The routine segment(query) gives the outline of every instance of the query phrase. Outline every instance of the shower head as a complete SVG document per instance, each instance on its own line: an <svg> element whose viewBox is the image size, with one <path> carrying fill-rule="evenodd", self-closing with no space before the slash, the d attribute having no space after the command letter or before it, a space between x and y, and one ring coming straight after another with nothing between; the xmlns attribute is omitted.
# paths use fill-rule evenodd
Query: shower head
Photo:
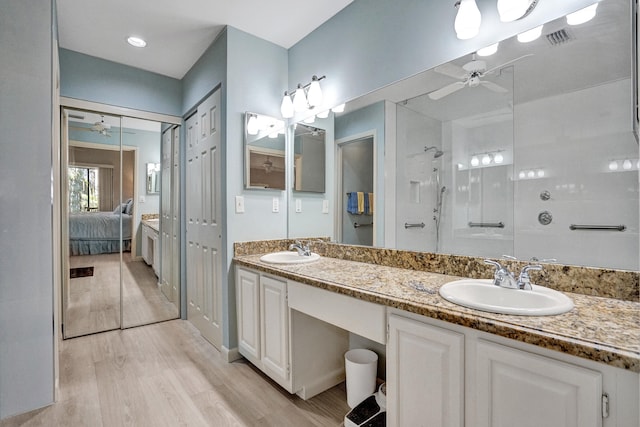
<svg viewBox="0 0 640 427"><path fill-rule="evenodd" d="M435 146L427 147L425 145L424 152L427 152L433 149L434 151L435 149L434 155L434 159L441 157L444 153L443 151L439 149Z"/></svg>

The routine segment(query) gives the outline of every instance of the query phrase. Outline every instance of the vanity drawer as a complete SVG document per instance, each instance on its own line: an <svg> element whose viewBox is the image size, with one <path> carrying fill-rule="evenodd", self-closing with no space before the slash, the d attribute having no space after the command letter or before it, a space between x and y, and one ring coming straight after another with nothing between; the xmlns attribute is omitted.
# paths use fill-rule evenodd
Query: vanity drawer
<svg viewBox="0 0 640 427"><path fill-rule="evenodd" d="M322 289L292 281L288 281L288 304L291 308L379 343L386 344L386 306L372 303Z"/></svg>

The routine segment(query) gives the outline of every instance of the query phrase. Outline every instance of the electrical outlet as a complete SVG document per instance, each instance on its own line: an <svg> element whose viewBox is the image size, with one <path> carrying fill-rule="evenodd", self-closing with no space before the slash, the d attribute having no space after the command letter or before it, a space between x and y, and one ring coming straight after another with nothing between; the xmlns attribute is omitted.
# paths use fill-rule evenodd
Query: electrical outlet
<svg viewBox="0 0 640 427"><path fill-rule="evenodd" d="M279 199L276 197L275 196L272 200L272 212L274 213L278 213L279 211Z"/></svg>
<svg viewBox="0 0 640 427"><path fill-rule="evenodd" d="M322 213L324 214L328 214L329 212L329 201L325 199L324 199L322 203Z"/></svg>
<svg viewBox="0 0 640 427"><path fill-rule="evenodd" d="M297 213L301 213L302 211L302 200L300 199L295 199L295 212Z"/></svg>
<svg viewBox="0 0 640 427"><path fill-rule="evenodd" d="M235 196L235 209L236 213L243 213L245 212L244 201L244 197L242 196Z"/></svg>

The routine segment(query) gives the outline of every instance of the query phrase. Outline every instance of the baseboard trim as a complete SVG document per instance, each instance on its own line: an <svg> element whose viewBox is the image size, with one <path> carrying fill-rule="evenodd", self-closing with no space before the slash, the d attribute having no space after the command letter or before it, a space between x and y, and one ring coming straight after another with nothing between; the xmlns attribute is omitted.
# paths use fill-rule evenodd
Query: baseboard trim
<svg viewBox="0 0 640 427"><path fill-rule="evenodd" d="M242 356L239 352L239 351L238 347L237 347L230 349L224 346L221 346L221 353L223 360L225 360L229 363L233 362L242 358Z"/></svg>

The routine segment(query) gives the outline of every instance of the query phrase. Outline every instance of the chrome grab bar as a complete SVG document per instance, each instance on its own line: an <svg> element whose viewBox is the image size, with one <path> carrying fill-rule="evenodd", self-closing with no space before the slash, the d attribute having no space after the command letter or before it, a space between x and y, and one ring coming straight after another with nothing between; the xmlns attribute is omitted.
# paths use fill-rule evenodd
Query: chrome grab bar
<svg viewBox="0 0 640 427"><path fill-rule="evenodd" d="M360 224L356 222L354 224L354 228L366 227L370 227L373 226L373 223L364 224Z"/></svg>
<svg viewBox="0 0 640 427"><path fill-rule="evenodd" d="M404 227L406 228L404 229L415 228L424 228L425 226L424 222L420 222L422 223L405 223Z"/></svg>
<svg viewBox="0 0 640 427"><path fill-rule="evenodd" d="M571 224L569 227L570 230L608 230L621 231L621 232L626 230L626 225L614 225L610 226L604 225L581 225Z"/></svg>
<svg viewBox="0 0 640 427"><path fill-rule="evenodd" d="M468 225L470 227L495 228L503 228L505 227L504 223L500 221L501 222L493 223L483 223L469 222Z"/></svg>

